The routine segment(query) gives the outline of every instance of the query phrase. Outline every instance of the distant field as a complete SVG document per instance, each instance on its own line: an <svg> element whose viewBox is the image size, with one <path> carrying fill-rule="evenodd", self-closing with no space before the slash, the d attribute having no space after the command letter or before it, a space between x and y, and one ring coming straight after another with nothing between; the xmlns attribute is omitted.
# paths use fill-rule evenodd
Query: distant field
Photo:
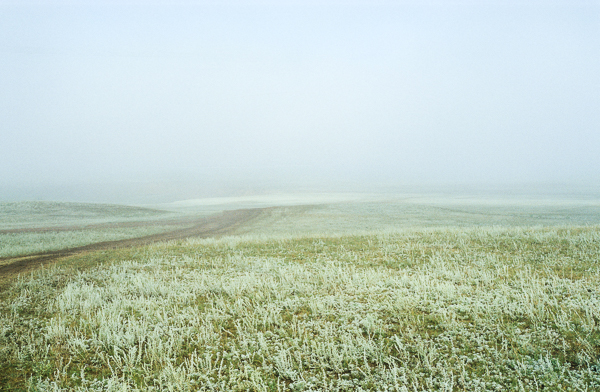
<svg viewBox="0 0 600 392"><path fill-rule="evenodd" d="M19 256L82 246L98 242L111 241L123 239L140 237L163 232L173 230L173 226L148 225L147 226L120 228L111 228L80 230L4 233L0 233L0 257L6 257Z"/></svg>
<svg viewBox="0 0 600 392"><path fill-rule="evenodd" d="M20 274L31 271L40 266L77 253L136 246L155 242L193 237L203 238L208 236L233 232L239 226L260 214L259 210L223 211L219 213L204 211L197 211L185 213L144 208L120 206L47 202L34 203L4 203L4 208L0 217L9 222L12 228L0 230L0 290L9 281ZM19 224L17 217L19 210L23 215L23 223ZM78 213L82 219L77 220Z"/></svg>
<svg viewBox="0 0 600 392"><path fill-rule="evenodd" d="M123 222L135 220L149 220L165 218L173 213L152 209L136 207L104 204L68 203L60 202L0 202L0 230L40 227L81 226L105 223Z"/></svg>
<svg viewBox="0 0 600 392"><path fill-rule="evenodd" d="M520 204L513 202L499 202L491 203L479 200L471 202L444 202L436 201L391 199L380 201L352 201L341 203L300 206L288 206L265 211L264 218L246 230L254 235L330 235L368 233L419 228L444 227L454 228L459 227L467 228L472 227L497 226L502 227L583 225L594 225L600 223L600 204L583 202L561 203Z"/></svg>
<svg viewBox="0 0 600 392"><path fill-rule="evenodd" d="M0 305L0 384L15 390L68 391L167 390L190 391L590 391L600 389L600 210L594 202L559 203L453 202L398 199L342 202L269 208L234 229L233 235L217 238L180 240L144 246L73 255L14 283L2 293Z"/></svg>
<svg viewBox="0 0 600 392"><path fill-rule="evenodd" d="M20 256L81 246L101 242L140 237L172 230L178 226L165 220L176 218L182 214L153 209L125 206L97 204L46 202L31 202L9 203L0 203L0 258Z"/></svg>

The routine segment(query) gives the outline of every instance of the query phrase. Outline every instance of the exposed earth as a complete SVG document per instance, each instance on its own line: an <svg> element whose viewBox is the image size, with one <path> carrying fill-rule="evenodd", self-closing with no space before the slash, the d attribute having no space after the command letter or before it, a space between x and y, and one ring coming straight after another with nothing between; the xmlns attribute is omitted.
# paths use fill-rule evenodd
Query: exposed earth
<svg viewBox="0 0 600 392"><path fill-rule="evenodd" d="M193 237L200 238L216 237L232 233L246 223L260 215L265 209L258 208L256 209L244 209L225 211L220 214L198 218L194 217L185 217L177 220L146 222L126 222L110 224L93 225L94 229L99 227L106 228L133 227L147 225L159 224L163 225L167 224L179 227L178 229L157 234L127 239L101 242L82 246L21 256L0 258L0 282L4 283L11 278L62 258L85 252L131 247L166 241L182 239ZM76 230L82 228L77 226L67 227L49 227L1 230L2 233L55 231Z"/></svg>

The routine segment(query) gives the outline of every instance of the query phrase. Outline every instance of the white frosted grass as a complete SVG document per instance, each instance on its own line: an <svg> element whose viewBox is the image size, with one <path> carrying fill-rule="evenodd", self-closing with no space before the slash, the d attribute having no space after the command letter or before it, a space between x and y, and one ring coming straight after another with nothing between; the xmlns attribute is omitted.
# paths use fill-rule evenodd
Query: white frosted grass
<svg viewBox="0 0 600 392"><path fill-rule="evenodd" d="M63 249L81 246L99 242L110 241L132 238L160 233L165 231L172 230L172 226L158 226L151 225L140 227L78 230L60 231L32 232L6 233L0 233L0 257L10 257Z"/></svg>
<svg viewBox="0 0 600 392"><path fill-rule="evenodd" d="M315 206L282 207L265 211L260 221L257 221L247 230L254 234L278 235L285 234L294 236L303 235L362 235L376 232L403 229L411 230L417 227L460 227L464 228L490 226L496 225L505 228L511 226L516 227L542 225L555 227L559 225L582 225L597 224L600 216L597 203L585 204L568 207L559 202L538 207L527 205L499 204L492 206L472 201L458 205L439 203L424 203L415 199L380 202L371 202L367 201L339 203Z"/></svg>
<svg viewBox="0 0 600 392"><path fill-rule="evenodd" d="M27 227L52 227L70 225L84 226L94 224L149 220L148 221L176 216L176 214L163 211L131 206L104 204L57 202L40 201L29 201L25 202L0 202L0 229L17 229Z"/></svg>
<svg viewBox="0 0 600 392"><path fill-rule="evenodd" d="M572 234L556 229L481 228L468 230L446 229L389 232L363 237L268 238L264 236L197 240L151 245L145 258L126 261L76 275L45 303L49 316L36 333L25 336L13 355L35 355L54 369L52 375L31 378L30 385L37 390L198 390L317 391L374 390L384 391L535 390L542 384L546 390L592 390L600 388L597 345L590 337L599 335L600 306L598 276L593 274L569 278L559 274L561 266L597 265L599 253L598 231L589 230ZM5 342L19 316L18 309L29 307L36 290L58 272L47 271L40 282L23 280L14 313L2 316L0 326ZM558 358L557 353L578 363L577 367ZM102 378L91 370L106 369Z"/></svg>
<svg viewBox="0 0 600 392"><path fill-rule="evenodd" d="M280 193L275 194L248 196L207 198L201 199L191 199L178 201L170 203L158 204L157 207L167 210L193 209L200 210L217 207L221 209L256 208L262 207L285 206L302 206L329 203L336 203L354 201L380 200L385 198L380 195L361 193Z"/></svg>

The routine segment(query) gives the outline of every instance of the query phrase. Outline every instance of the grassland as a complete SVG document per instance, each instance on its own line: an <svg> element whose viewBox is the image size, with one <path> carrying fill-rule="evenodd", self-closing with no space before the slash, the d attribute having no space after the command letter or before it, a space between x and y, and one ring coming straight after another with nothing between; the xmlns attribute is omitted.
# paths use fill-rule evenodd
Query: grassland
<svg viewBox="0 0 600 392"><path fill-rule="evenodd" d="M20 256L81 246L101 242L140 237L173 230L173 224L162 223L168 218L176 218L176 214L153 209L117 205L74 203L42 202L29 202L11 203L0 203L0 258Z"/></svg>
<svg viewBox="0 0 600 392"><path fill-rule="evenodd" d="M55 228L76 226L80 227L97 224L137 221L150 221L175 216L173 213L156 209L127 206L104 204L54 202L38 201L40 202L0 202L0 230L5 230L31 228Z"/></svg>
<svg viewBox="0 0 600 392"><path fill-rule="evenodd" d="M0 257L13 257L82 246L94 243L140 237L165 232L174 228L171 226L150 225L150 226L119 228L101 228L82 230L31 232L0 233Z"/></svg>
<svg viewBox="0 0 600 392"><path fill-rule="evenodd" d="M2 295L0 306L0 359L3 370L0 382L7 389L105 391L127 390L274 391L505 391L600 391L600 212L595 204L526 205L522 204L420 204L397 201L352 203L267 209L259 218L239 228L238 235L205 239L190 239L130 248L75 255L14 282Z"/></svg>

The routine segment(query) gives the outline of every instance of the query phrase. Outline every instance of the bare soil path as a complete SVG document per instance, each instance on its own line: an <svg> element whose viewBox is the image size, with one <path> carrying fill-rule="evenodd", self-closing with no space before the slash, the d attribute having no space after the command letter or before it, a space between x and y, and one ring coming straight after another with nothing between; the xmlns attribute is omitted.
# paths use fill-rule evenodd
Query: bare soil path
<svg viewBox="0 0 600 392"><path fill-rule="evenodd" d="M0 258L0 282L6 280L39 267L40 265L49 263L61 258L85 252L138 246L165 241L183 239L192 237L201 238L216 237L232 233L246 223L260 215L264 209L245 209L225 211L220 214L198 218L185 217L180 220L173 220L167 223L185 227L171 231L135 238L95 243L83 246L39 253L23 256ZM148 224L157 224L157 222L129 222L128 226ZM37 229L23 229L23 231L44 231L53 230L50 228L41 228ZM103 224L102 227L123 227L124 223L116 223L112 225ZM159 223L165 224L165 221Z"/></svg>

